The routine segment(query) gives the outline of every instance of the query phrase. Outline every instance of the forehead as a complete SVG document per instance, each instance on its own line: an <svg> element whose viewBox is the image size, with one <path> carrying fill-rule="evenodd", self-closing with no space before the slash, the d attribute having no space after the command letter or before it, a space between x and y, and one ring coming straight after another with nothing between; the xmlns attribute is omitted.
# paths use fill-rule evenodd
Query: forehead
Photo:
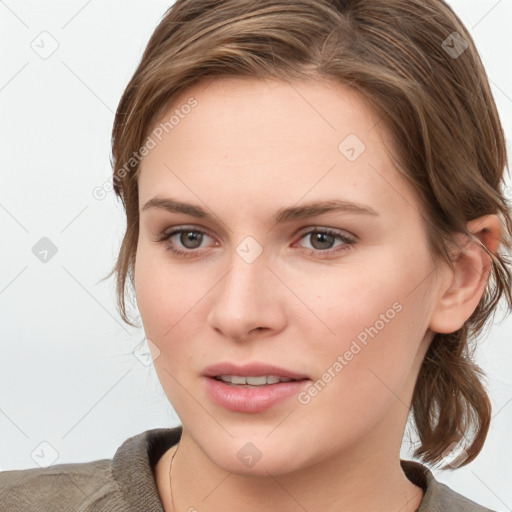
<svg viewBox="0 0 512 512"><path fill-rule="evenodd" d="M152 135L157 145L142 159L139 183L141 204L153 195L163 193L162 186L192 199L194 194L208 196L215 192L226 197L232 194L245 194L248 201L268 201L273 198L287 204L299 201L302 196L312 200L334 193L343 198L348 194L353 199L381 205L387 201L414 203L411 193L400 175L393 167L385 148L381 123L360 94L345 85L316 80L286 83L281 81L236 77L218 77L200 82L182 92L165 115L156 123Z"/></svg>
<svg viewBox="0 0 512 512"><path fill-rule="evenodd" d="M218 77L204 80L187 89L174 99L172 106L157 125L174 117L172 132L186 138L196 135L201 137L201 145L211 144L217 147L221 141L223 146L230 149L232 155L254 150L255 140L264 142L273 148L295 146L296 151L318 145L337 148L337 142L351 133L363 140L371 136L378 141L380 134L371 134L377 123L377 119L360 94L346 85L315 79L305 82L289 82L241 77ZM197 105L192 109L186 107L193 97ZM180 114L180 110L188 111L178 119L173 113ZM264 148L260 147L258 152L263 153ZM200 116L200 123L195 122Z"/></svg>

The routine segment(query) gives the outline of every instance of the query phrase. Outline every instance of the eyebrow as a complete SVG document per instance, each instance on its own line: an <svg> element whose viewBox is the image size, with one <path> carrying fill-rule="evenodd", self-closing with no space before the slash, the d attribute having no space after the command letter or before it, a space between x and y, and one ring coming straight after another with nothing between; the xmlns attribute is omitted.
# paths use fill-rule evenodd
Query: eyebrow
<svg viewBox="0 0 512 512"><path fill-rule="evenodd" d="M379 216L378 212L371 207L361 203L351 202L339 199L332 199L312 202L299 206L292 206L279 209L274 216L274 222L278 224L320 215L331 212L354 213L375 216ZM162 198L155 196L146 202L140 211L144 211L152 208L161 209L173 213L181 213L195 217L214 221L214 217L199 206L189 203L181 202L171 198Z"/></svg>

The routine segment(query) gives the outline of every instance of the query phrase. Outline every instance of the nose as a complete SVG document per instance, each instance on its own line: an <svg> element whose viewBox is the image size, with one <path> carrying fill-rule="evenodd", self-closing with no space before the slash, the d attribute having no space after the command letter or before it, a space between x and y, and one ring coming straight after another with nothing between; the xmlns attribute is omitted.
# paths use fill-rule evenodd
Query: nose
<svg viewBox="0 0 512 512"><path fill-rule="evenodd" d="M283 291L284 286L269 267L269 263L264 252L251 262L233 251L230 268L213 288L210 295L211 305L207 321L212 328L225 337L237 341L244 341L258 333L262 336L274 335L284 329L286 322Z"/></svg>

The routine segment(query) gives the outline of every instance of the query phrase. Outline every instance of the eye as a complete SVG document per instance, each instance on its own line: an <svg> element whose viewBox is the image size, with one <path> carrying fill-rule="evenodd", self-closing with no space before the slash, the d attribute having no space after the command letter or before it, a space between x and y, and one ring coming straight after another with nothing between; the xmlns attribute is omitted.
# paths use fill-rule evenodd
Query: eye
<svg viewBox="0 0 512 512"><path fill-rule="evenodd" d="M156 241L161 242L165 242L166 248L173 253L180 257L187 257L192 256L196 249L198 249L205 238L206 237L211 238L208 234L201 230L192 228L180 227L168 232L164 232L161 237ZM185 250L180 249L179 246L185 247ZM218 245L217 241L214 245Z"/></svg>
<svg viewBox="0 0 512 512"><path fill-rule="evenodd" d="M355 243L355 239L340 231L327 228L316 227L302 234L300 240L306 239L311 241L312 249L308 249L309 255L324 257L324 255L329 256L342 251L348 250L350 246ZM340 244L338 244L337 249L332 249L334 243L336 239L340 240Z"/></svg>
<svg viewBox="0 0 512 512"><path fill-rule="evenodd" d="M348 250L351 245L355 244L355 238L349 236L344 232L327 228L316 227L306 232L301 235L300 240L309 238L311 241L312 249L304 248L309 255L320 257L331 256L340 252ZM156 241L165 243L167 249L178 257L188 258L196 256L204 240L208 238L213 238L204 231L199 229L183 227L179 227L163 233ZM340 242L334 249L332 247L337 238ZM214 246L220 245L216 240Z"/></svg>

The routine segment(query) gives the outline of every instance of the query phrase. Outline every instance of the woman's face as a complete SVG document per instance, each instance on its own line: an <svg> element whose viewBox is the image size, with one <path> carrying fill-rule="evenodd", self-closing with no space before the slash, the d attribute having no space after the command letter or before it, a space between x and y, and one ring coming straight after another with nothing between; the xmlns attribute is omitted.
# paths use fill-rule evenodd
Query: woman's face
<svg viewBox="0 0 512 512"><path fill-rule="evenodd" d="M235 78L219 78L196 84L181 95L154 133L152 146L142 162L139 183L140 230L135 265L136 298L161 384L184 426L184 431L210 460L229 471L280 474L341 457L384 457L397 456L417 373L431 337L430 320L442 290L429 253L418 199L389 160L385 151L378 122L359 95L347 87L324 82L292 83ZM260 385L264 379L249 380L258 388L239 387L214 379L218 375L295 377L296 382ZM239 368L211 368L224 362Z"/></svg>

